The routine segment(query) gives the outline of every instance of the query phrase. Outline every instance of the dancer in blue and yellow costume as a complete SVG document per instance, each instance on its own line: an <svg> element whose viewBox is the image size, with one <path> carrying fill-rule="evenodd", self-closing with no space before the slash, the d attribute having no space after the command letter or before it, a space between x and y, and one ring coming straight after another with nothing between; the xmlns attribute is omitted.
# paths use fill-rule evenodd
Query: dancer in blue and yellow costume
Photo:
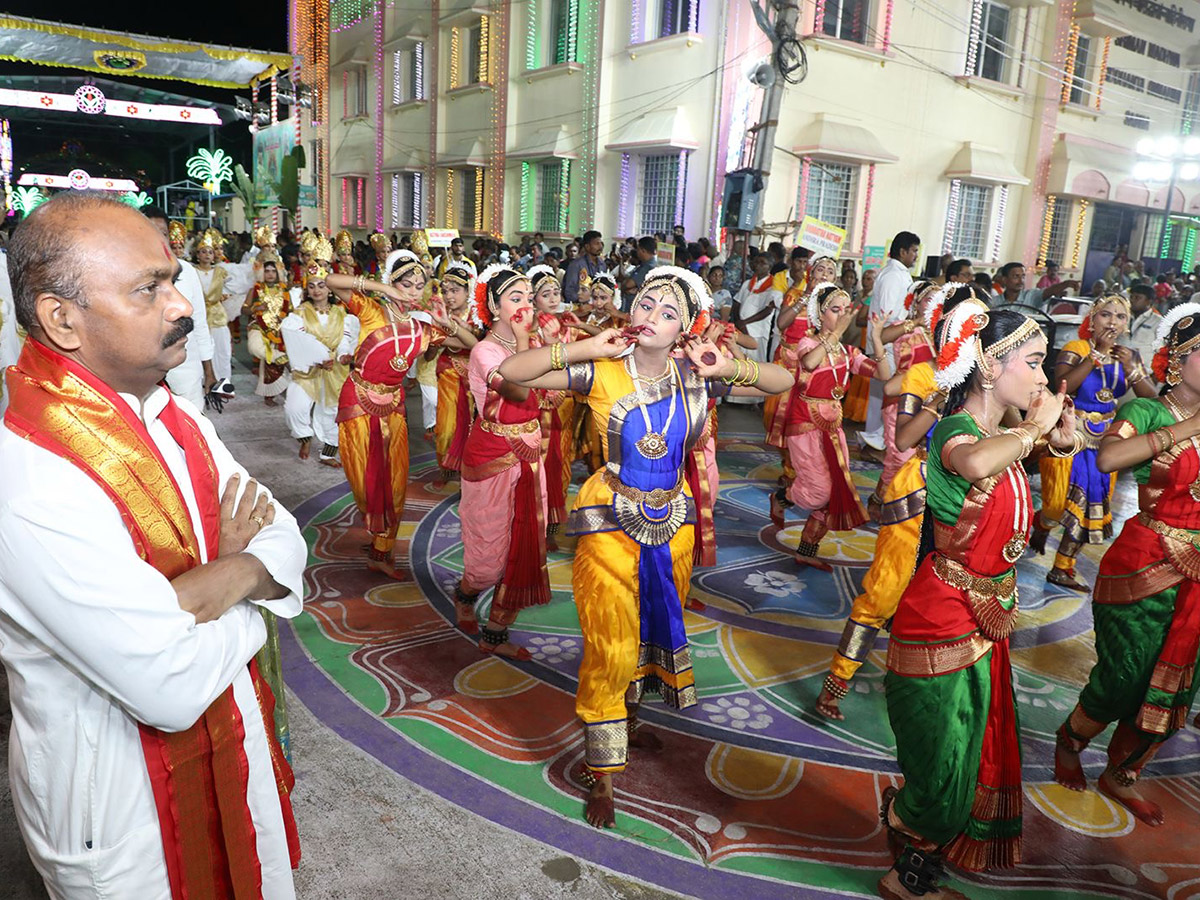
<svg viewBox="0 0 1200 900"><path fill-rule="evenodd" d="M1116 345L1132 318L1128 299L1118 295L1108 295L1096 301L1079 327L1079 339L1066 343L1056 359L1055 384L1066 381L1066 392L1073 397L1085 449L1069 458L1044 457L1038 465L1042 476L1042 509L1029 544L1036 554L1043 553L1051 527L1059 522L1065 527L1054 562L1046 578L1048 583L1084 593L1090 588L1075 576L1075 558L1084 544L1101 544L1111 539L1113 531L1110 503L1116 475L1099 472L1096 461L1099 440L1115 417L1119 398L1130 388L1140 397L1155 397L1156 387L1132 349Z"/></svg>
<svg viewBox="0 0 1200 900"><path fill-rule="evenodd" d="M682 613L693 564L694 508L684 475L685 457L705 429L708 396L734 393L763 396L788 390L792 378L781 366L730 359L701 336L708 324L711 298L702 280L690 271L666 265L650 272L634 300L630 329L608 329L586 340L554 344L517 354L501 363L500 374L511 382L546 390L572 390L585 397L601 438L604 463L582 487L568 522L568 533L578 537L572 583L584 644L575 709L585 725L586 757L578 779L590 789L586 817L596 827L615 826L612 775L625 769L628 746L661 749L657 736L637 732L636 712L643 692L658 691L668 705L683 709L697 701Z"/></svg>

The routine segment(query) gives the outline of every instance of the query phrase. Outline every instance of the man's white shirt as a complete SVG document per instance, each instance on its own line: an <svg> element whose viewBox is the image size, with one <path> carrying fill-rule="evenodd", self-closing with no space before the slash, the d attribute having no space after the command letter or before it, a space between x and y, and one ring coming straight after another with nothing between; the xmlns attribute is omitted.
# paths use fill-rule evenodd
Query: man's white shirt
<svg viewBox="0 0 1200 900"><path fill-rule="evenodd" d="M258 605L288 619L301 611L306 548L292 514L276 502L274 522L258 532L246 548L289 593L283 600L240 602L217 620L201 624L181 609L171 582L140 557L115 505L91 478L73 464L0 426L0 656L9 674L12 712L9 770L16 817L33 860L55 898L170 898L158 818L139 736L138 721L167 732L188 729L230 684L245 727L244 747L249 766L247 803L256 829L264 899L294 898L289 854L264 725L247 665L267 636ZM134 397L121 396L141 417L181 491L205 560L210 558L183 451L158 418L166 404L167 392L157 387L142 407ZM176 398L181 410L195 420L214 457L221 490L236 472L243 488L251 478L220 441L211 424L190 404Z"/></svg>
<svg viewBox="0 0 1200 900"><path fill-rule="evenodd" d="M193 308L192 316L194 327L186 342L186 354L184 362L167 373L166 380L168 385L175 394L186 398L199 409L203 409L203 362L212 360L213 346L211 332L208 325L205 298L199 275L193 265L185 260L180 259L181 271L176 287L186 297Z"/></svg>

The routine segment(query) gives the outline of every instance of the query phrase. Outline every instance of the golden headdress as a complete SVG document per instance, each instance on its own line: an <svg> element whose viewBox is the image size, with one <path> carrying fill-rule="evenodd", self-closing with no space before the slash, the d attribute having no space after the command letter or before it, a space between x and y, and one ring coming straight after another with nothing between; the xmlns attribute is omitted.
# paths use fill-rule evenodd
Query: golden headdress
<svg viewBox="0 0 1200 900"><path fill-rule="evenodd" d="M334 260L334 249L332 243L323 235L317 238L310 253L313 259L320 260L331 264Z"/></svg>
<svg viewBox="0 0 1200 900"><path fill-rule="evenodd" d="M708 287L698 274L681 267L664 265L655 267L648 272L638 293L635 303L646 293L652 290L671 294L676 300L682 320L683 330L696 334L702 333L711 323L711 310L713 299ZM594 284L612 284L615 290L615 280L610 273L599 273L593 280Z"/></svg>
<svg viewBox="0 0 1200 900"><path fill-rule="evenodd" d="M412 251L418 255L423 261L427 261L431 259L427 234L422 228L413 232L411 239L411 245Z"/></svg>
<svg viewBox="0 0 1200 900"><path fill-rule="evenodd" d="M258 265L274 264L279 270L281 262L280 256L274 247L269 246L261 250L255 260Z"/></svg>
<svg viewBox="0 0 1200 900"><path fill-rule="evenodd" d="M270 226L266 225L262 225L254 229L253 234L253 241L255 245L261 248L269 246L274 246L276 242L275 235Z"/></svg>
<svg viewBox="0 0 1200 900"><path fill-rule="evenodd" d="M369 236L368 241L373 250L377 256L391 252L392 249L390 240L386 235L381 232L374 232Z"/></svg>
<svg viewBox="0 0 1200 900"><path fill-rule="evenodd" d="M334 247L336 252L339 256L343 254L352 254L354 247L354 240L350 231L343 229L335 236Z"/></svg>
<svg viewBox="0 0 1200 900"><path fill-rule="evenodd" d="M332 263L326 261L314 256L311 262L307 265L304 275L304 284L306 288L310 282L315 280L324 281L332 271Z"/></svg>
<svg viewBox="0 0 1200 900"><path fill-rule="evenodd" d="M420 272L424 277L425 269L419 258L409 250L402 249L391 252L385 261L382 270L386 274L386 279L389 284L394 283L407 273L412 272Z"/></svg>
<svg viewBox="0 0 1200 900"><path fill-rule="evenodd" d="M299 242L299 249L301 253L311 255L315 249L320 236L314 231L303 232Z"/></svg>
<svg viewBox="0 0 1200 900"><path fill-rule="evenodd" d="M205 248L212 249L215 253L223 242L223 238L218 230L210 228L203 232L195 244L193 249L194 253L198 253L201 249Z"/></svg>
<svg viewBox="0 0 1200 900"><path fill-rule="evenodd" d="M171 245L183 245L186 241L186 230L184 226L181 222L172 219L168 224L168 240Z"/></svg>

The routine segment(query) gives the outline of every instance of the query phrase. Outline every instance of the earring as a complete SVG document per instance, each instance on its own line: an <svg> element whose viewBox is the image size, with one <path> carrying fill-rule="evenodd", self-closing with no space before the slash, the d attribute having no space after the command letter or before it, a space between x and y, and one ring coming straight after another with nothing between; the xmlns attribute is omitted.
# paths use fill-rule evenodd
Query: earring
<svg viewBox="0 0 1200 900"><path fill-rule="evenodd" d="M1182 380L1182 376L1180 360L1176 355L1171 355L1166 376L1166 381L1169 386L1173 387L1178 385Z"/></svg>

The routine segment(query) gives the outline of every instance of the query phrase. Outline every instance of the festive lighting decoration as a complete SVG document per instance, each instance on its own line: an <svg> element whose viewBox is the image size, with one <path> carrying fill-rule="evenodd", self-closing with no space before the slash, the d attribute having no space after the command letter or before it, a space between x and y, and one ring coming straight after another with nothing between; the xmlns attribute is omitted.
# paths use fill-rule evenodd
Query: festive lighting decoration
<svg viewBox="0 0 1200 900"><path fill-rule="evenodd" d="M808 157L803 157L801 161L801 167L800 176L797 188L796 215L797 219L802 219L806 212L808 191L811 172L811 159Z"/></svg>
<svg viewBox="0 0 1200 900"><path fill-rule="evenodd" d="M384 226L384 182L382 173L384 154L384 130L385 126L384 113L384 25L385 21L384 0L375 0L373 29L374 33L374 66L375 88L375 165L373 174L375 189L375 229L382 230Z"/></svg>
<svg viewBox="0 0 1200 900"><path fill-rule="evenodd" d="M439 105L438 74L440 40L432 40L430 48L429 66L433 76L433 89L430 93L429 104L429 116L428 159L425 172L425 181L429 185L425 224L433 224L439 221L437 214L437 142ZM438 21L440 13L440 0L431 0L431 11L432 21ZM443 221L450 223L449 211ZM414 224L422 221L419 216ZM422 71L422 82L424 85L424 75Z"/></svg>
<svg viewBox="0 0 1200 900"><path fill-rule="evenodd" d="M1189 227L1183 251L1182 268L1183 271L1188 271L1192 269L1195 251L1196 237L1196 228Z"/></svg>
<svg viewBox="0 0 1200 900"><path fill-rule="evenodd" d="M411 209L411 222L413 227L420 227L424 202L423 198L424 192L424 174L420 172L412 172L413 185L413 189Z"/></svg>
<svg viewBox="0 0 1200 900"><path fill-rule="evenodd" d="M349 208L350 195L352 190L349 177L342 177L342 204L341 225L346 226L353 224L350 217Z"/></svg>
<svg viewBox="0 0 1200 900"><path fill-rule="evenodd" d="M860 248L867 247L868 232L874 185L876 165L873 163L868 167L861 235L859 241Z"/></svg>
<svg viewBox="0 0 1200 900"><path fill-rule="evenodd" d="M507 145L507 128L508 90L503 88L508 85L509 49L509 38L511 31L511 3L494 3L496 22L489 16L482 16L480 20L479 81L496 82L502 89L491 91L492 152L489 166L490 174L490 233L499 240L504 234L505 180ZM477 230L482 231L484 227L482 204L478 204L476 213L478 222ZM477 180L477 190L482 197L482 188ZM482 180L482 169L478 176ZM494 39L495 47L490 46Z"/></svg>
<svg viewBox="0 0 1200 900"><path fill-rule="evenodd" d="M176 122L200 125L222 125L222 121L216 110L210 108L147 103L110 99L105 102L102 111L83 111L79 107L76 95L59 93L0 88L0 107L7 106L122 118Z"/></svg>
<svg viewBox="0 0 1200 900"><path fill-rule="evenodd" d="M631 6L630 15L631 19L630 26L630 33L629 44L634 45L643 42L645 31L644 6L644 0L631 0Z"/></svg>
<svg viewBox="0 0 1200 900"><path fill-rule="evenodd" d="M412 50L413 56L413 91L414 99L421 100L426 99L424 64L424 49L425 45L423 40L415 43Z"/></svg>
<svg viewBox="0 0 1200 900"><path fill-rule="evenodd" d="M629 153L622 153L621 160L620 190L619 195L619 213L618 217L620 232L623 236L631 234L629 214L632 197L632 161Z"/></svg>
<svg viewBox="0 0 1200 900"><path fill-rule="evenodd" d="M588 223L594 222L595 210L597 160L599 133L599 105L601 66L599 61L601 55L604 0L590 0L584 8L580 26L580 62L584 65L583 100L581 111L583 122L579 163L576 169L576 178L579 222Z"/></svg>
<svg viewBox="0 0 1200 900"><path fill-rule="evenodd" d="M480 17L479 30L478 70L474 74L474 81L482 83L490 83L490 16L484 15ZM508 10L508 5L504 4L503 9Z"/></svg>
<svg viewBox="0 0 1200 900"><path fill-rule="evenodd" d="M96 85L86 84L78 87L74 94L78 111L87 114L100 114L104 112L106 101L105 95Z"/></svg>
<svg viewBox="0 0 1200 900"><path fill-rule="evenodd" d="M365 179L360 177L353 179L356 183L357 208L356 213L357 225L363 227L367 226L365 204Z"/></svg>
<svg viewBox="0 0 1200 900"><path fill-rule="evenodd" d="M114 178L94 178L82 169L74 169L67 176L29 173L22 174L18 181L18 185L58 189L94 190L123 192L140 190L138 186L132 179Z"/></svg>
<svg viewBox="0 0 1200 900"><path fill-rule="evenodd" d="M571 159L565 158L560 161L559 176L559 202L557 230L560 235L569 233L570 182Z"/></svg>
<svg viewBox="0 0 1200 900"><path fill-rule="evenodd" d="M1005 223L1008 192L1008 185L1000 185L997 197L996 221L992 239L991 256L992 261L999 261Z"/></svg>
<svg viewBox="0 0 1200 900"><path fill-rule="evenodd" d="M473 230L478 233L484 232L484 167L475 167L474 190L474 215Z"/></svg>
<svg viewBox="0 0 1200 900"><path fill-rule="evenodd" d="M390 180L391 193L390 194L390 205L389 228L394 229L400 226L399 211L400 177L399 173L392 173Z"/></svg>
<svg viewBox="0 0 1200 900"><path fill-rule="evenodd" d="M451 168L446 170L445 220L448 227L456 227L458 218L457 213L457 207L455 201L455 170Z"/></svg>
<svg viewBox="0 0 1200 900"><path fill-rule="evenodd" d="M1041 238L1039 243L1038 258L1044 263L1048 257L1051 239L1051 234L1057 200L1057 196L1052 194L1047 196Z"/></svg>
<svg viewBox="0 0 1200 900"><path fill-rule="evenodd" d="M699 0L695 0L689 4L689 12L688 31L694 34L699 32Z"/></svg>
<svg viewBox="0 0 1200 900"><path fill-rule="evenodd" d="M1163 230L1159 256L1160 259L1165 259L1170 256L1170 252L1174 227L1172 222L1168 220Z"/></svg>
<svg viewBox="0 0 1200 900"><path fill-rule="evenodd" d="M317 1L330 7L331 14L330 18L331 30L335 32L349 31L370 15L374 4L373 0L333 0L332 4L324 0Z"/></svg>
<svg viewBox="0 0 1200 900"><path fill-rule="evenodd" d="M953 178L950 183L950 190L945 222L942 253L946 254L951 252L953 245L960 201L962 181Z"/></svg>
<svg viewBox="0 0 1200 900"><path fill-rule="evenodd" d="M539 24L539 2L528 2L526 6L526 37L525 58L526 70L530 71L541 68L541 56Z"/></svg>
<svg viewBox="0 0 1200 900"><path fill-rule="evenodd" d="M270 102L269 105L269 121L272 126L278 123L278 82L277 75L271 74L269 81Z"/></svg>
<svg viewBox="0 0 1200 900"><path fill-rule="evenodd" d="M1112 38L1107 36L1104 40L1101 58L1099 65L1096 83L1095 107L1098 111L1101 107L1103 89L1107 76L1109 55Z"/></svg>
<svg viewBox="0 0 1200 900"><path fill-rule="evenodd" d="M153 197L142 190L138 192L129 191L120 196L120 201L136 208L140 208L153 203Z"/></svg>
<svg viewBox="0 0 1200 900"><path fill-rule="evenodd" d="M39 188L35 187L18 187L13 193L9 208L26 216L49 198Z"/></svg>
<svg viewBox="0 0 1200 900"><path fill-rule="evenodd" d="M580 13L579 8L581 0L568 0L567 17L567 23L565 31L561 35L560 57L564 61L578 61L578 48ZM698 3L693 5L693 11L698 7Z"/></svg>
<svg viewBox="0 0 1200 900"><path fill-rule="evenodd" d="M535 186L535 169L532 163L523 160L521 164L520 225L521 232L529 232L534 230L533 213Z"/></svg>
<svg viewBox="0 0 1200 900"><path fill-rule="evenodd" d="M890 47L890 39L894 10L894 0L886 0L885 7L885 19L880 44L880 49L887 53ZM865 232L864 234L864 247L865 245Z"/></svg>
<svg viewBox="0 0 1200 900"><path fill-rule="evenodd" d="M13 172L13 148L9 120L0 117L0 184L3 188L4 211L7 213L13 210L12 176Z"/></svg>
<svg viewBox="0 0 1200 900"><path fill-rule="evenodd" d="M1078 52L1078 45L1080 34L1080 28L1077 22L1072 21L1068 41L1066 59L1063 67L1060 94L1060 103L1065 104L1069 103L1071 90L1075 75L1074 71Z"/></svg>
<svg viewBox="0 0 1200 900"><path fill-rule="evenodd" d="M461 86L461 42L460 29L456 26L451 28L450 39L450 60L449 85L452 90Z"/></svg>
<svg viewBox="0 0 1200 900"><path fill-rule="evenodd" d="M688 151L680 149L677 167L677 180L675 194L674 224L680 224L684 223L684 217L688 163Z"/></svg>
<svg viewBox="0 0 1200 900"><path fill-rule="evenodd" d="M220 148L213 152L202 148L185 162L188 176L200 180L204 187L214 195L219 194L222 182L232 182L234 176L232 158Z"/></svg>
<svg viewBox="0 0 1200 900"><path fill-rule="evenodd" d="M965 65L963 75L968 76L973 76L980 46L983 8L983 0L972 0L972 7Z"/></svg>
<svg viewBox="0 0 1200 900"><path fill-rule="evenodd" d="M1070 267L1073 269L1078 267L1083 236L1087 209L1089 205L1089 201L1082 198L1079 202L1079 208L1077 214L1073 239L1071 262Z"/></svg>

